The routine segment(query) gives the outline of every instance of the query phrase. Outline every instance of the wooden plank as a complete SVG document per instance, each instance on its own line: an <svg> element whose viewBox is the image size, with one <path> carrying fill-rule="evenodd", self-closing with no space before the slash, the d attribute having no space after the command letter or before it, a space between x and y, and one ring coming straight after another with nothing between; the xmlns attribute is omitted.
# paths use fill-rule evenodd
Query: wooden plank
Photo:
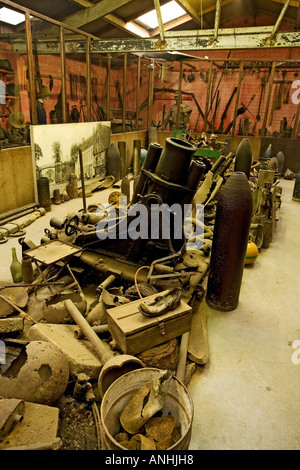
<svg viewBox="0 0 300 470"><path fill-rule="evenodd" d="M31 118L31 124L35 125L38 123L37 116L36 96L36 92L34 76L35 76L34 69L34 61L32 45L31 22L29 13L26 12L25 15L26 38L27 52L27 59L28 63L27 64L29 83L30 106Z"/></svg>
<svg viewBox="0 0 300 470"><path fill-rule="evenodd" d="M0 185L1 189L0 208L0 214L5 214L33 203L37 202L34 189L35 185L35 168L33 168L33 164L31 150L31 146L23 146L6 149L2 149L0 153Z"/></svg>
<svg viewBox="0 0 300 470"><path fill-rule="evenodd" d="M131 2L133 0L114 0L113 2L110 0L103 0L93 6L80 11L73 14L65 18L64 22L72 27L79 28L106 15Z"/></svg>

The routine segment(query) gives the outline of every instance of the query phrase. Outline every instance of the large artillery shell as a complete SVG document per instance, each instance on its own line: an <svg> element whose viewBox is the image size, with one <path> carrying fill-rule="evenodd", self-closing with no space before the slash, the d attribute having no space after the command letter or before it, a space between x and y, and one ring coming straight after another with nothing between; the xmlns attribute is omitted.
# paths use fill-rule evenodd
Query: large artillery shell
<svg viewBox="0 0 300 470"><path fill-rule="evenodd" d="M234 310L238 304L242 279L252 213L252 195L249 183L244 172L234 172L229 178L221 191L217 205L214 232L206 297L207 304L211 307L217 310L228 311Z"/></svg>

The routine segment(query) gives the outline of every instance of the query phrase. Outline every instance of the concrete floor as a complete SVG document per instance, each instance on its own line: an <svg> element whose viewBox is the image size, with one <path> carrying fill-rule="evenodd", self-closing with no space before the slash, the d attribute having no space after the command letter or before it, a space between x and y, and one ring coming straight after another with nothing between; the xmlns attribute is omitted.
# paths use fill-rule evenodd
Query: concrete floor
<svg viewBox="0 0 300 470"><path fill-rule="evenodd" d="M253 266L245 268L238 307L235 311L226 313L215 311L207 307L207 321L210 356L209 362L204 366L199 366L188 387L194 403L194 416L189 450L294 450L300 448L300 311L299 290L300 268L299 258L300 246L300 203L292 200L294 181L282 180L280 185L283 189L280 217L273 241L268 249L262 250ZM53 205L51 211L26 228L26 237L39 244L45 227L49 227L49 221L54 215L58 217L82 208L81 199L76 199L57 206ZM11 247L15 245L20 260L21 256L21 248L16 239L12 238L0 247L0 281L11 281L9 267L11 260ZM87 204L106 202L111 189L99 192L87 199ZM299 355L293 347L294 341L299 341Z"/></svg>

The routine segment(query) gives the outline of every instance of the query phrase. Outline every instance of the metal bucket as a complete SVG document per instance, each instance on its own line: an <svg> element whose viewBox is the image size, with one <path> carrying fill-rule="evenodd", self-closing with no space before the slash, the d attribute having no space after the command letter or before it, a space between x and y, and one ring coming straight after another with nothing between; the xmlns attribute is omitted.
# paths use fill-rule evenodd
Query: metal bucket
<svg viewBox="0 0 300 470"><path fill-rule="evenodd" d="M101 416L102 436L103 446L104 450L128 450L115 440L113 436L120 431L120 423L119 418L122 411L135 393L148 382L160 376L161 372L159 369L151 368L143 368L128 372L113 382L104 395L101 404ZM192 424L194 412L192 399L183 383L174 376L171 381L170 386L165 401L165 405L162 411L162 415L172 415L177 419L180 425L181 439L167 450L187 450L190 442Z"/></svg>

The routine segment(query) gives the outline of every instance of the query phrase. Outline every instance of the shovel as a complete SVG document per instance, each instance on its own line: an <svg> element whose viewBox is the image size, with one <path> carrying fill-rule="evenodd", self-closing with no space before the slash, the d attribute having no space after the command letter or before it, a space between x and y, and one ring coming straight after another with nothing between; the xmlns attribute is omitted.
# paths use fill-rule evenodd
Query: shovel
<svg viewBox="0 0 300 470"><path fill-rule="evenodd" d="M92 346L99 358L103 366L100 373L98 381L99 392L102 397L111 384L118 378L128 372L140 368L145 367L142 361L135 357L134 356L121 354L115 356L113 352L107 348L106 343L103 343L95 332L71 300L69 299L64 302L65 307L70 315L79 327Z"/></svg>

